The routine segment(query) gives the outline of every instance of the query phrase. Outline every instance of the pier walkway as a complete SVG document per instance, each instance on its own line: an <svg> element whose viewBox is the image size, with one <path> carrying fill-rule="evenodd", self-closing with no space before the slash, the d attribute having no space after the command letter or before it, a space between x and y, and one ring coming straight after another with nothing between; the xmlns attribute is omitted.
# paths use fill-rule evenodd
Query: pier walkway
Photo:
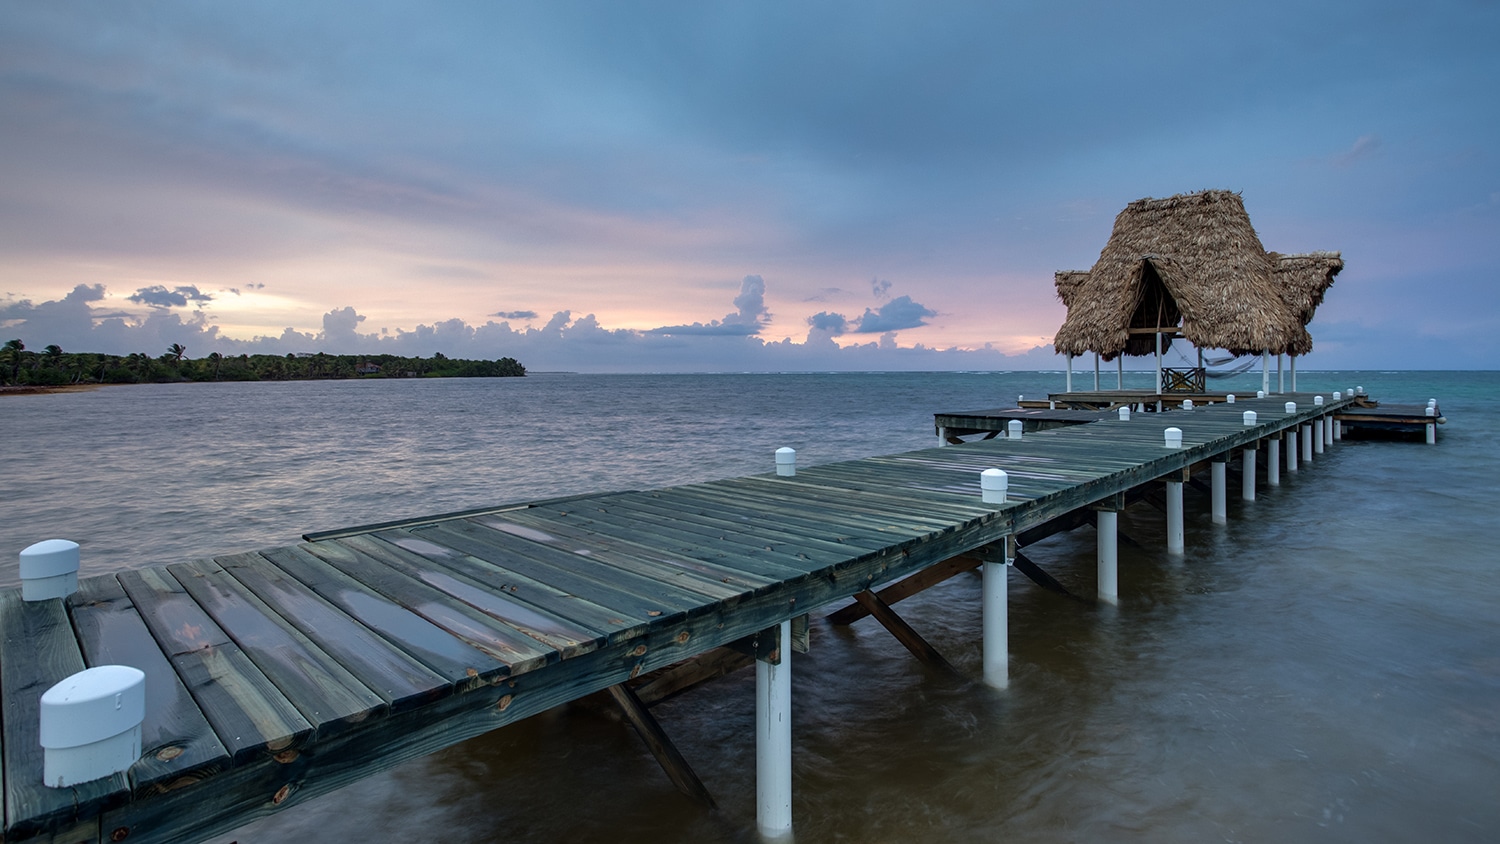
<svg viewBox="0 0 1500 844"><path fill-rule="evenodd" d="M1319 423L1351 399L1314 406L1310 394L1116 418L970 443L665 489L601 494L478 510L314 535L301 544L86 577L68 598L26 602L15 588L0 593L4 841L190 841L202 839L408 760L719 647L735 644L760 660L763 717L761 782L788 780L758 797L762 831L774 835L790 829L790 720L776 702L789 680L788 621L965 554L1004 567L1006 539L1087 507L1118 511L1130 491L1165 478L1180 496L1185 473L1197 463L1219 461ZM50 686L84 668L110 664L135 666L147 675L141 758L126 772L68 788L46 788L38 729L39 698ZM984 620L986 680L1004 686L1004 568L998 607ZM982 502L980 472L995 467L1009 475L1005 503ZM1163 447L1168 427L1182 430L1181 448ZM1223 480L1216 470L1216 507Z"/></svg>

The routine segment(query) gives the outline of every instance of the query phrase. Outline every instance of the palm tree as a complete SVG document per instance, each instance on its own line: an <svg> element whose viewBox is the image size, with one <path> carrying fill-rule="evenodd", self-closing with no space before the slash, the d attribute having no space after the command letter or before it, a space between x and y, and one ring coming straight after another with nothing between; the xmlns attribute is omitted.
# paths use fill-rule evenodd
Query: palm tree
<svg viewBox="0 0 1500 844"><path fill-rule="evenodd" d="M167 350L167 354L174 362L178 362L182 360L186 351L185 347L177 343L172 343Z"/></svg>
<svg viewBox="0 0 1500 844"><path fill-rule="evenodd" d="M219 352L216 351L209 354L208 359L214 364L214 379L215 381L219 380L219 374L222 363L223 357Z"/></svg>
<svg viewBox="0 0 1500 844"><path fill-rule="evenodd" d="M5 343L3 349L9 356L12 364L12 382L18 384L21 353L26 348L21 339L13 339Z"/></svg>

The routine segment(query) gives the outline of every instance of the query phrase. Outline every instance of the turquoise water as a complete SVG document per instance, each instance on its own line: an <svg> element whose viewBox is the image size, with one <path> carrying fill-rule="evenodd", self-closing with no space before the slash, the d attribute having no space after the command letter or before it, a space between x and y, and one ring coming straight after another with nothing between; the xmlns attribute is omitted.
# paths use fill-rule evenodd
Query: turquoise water
<svg viewBox="0 0 1500 844"><path fill-rule="evenodd" d="M1382 401L1440 402L1447 419L1438 445L1347 440L1252 504L1231 500L1229 525L1212 526L1203 497L1188 492L1188 554L1177 562L1163 555L1160 516L1148 507L1127 511L1120 527L1143 547L1121 547L1121 606L1091 609L1013 579L1010 596L1012 688L1003 694L929 674L869 620L844 629L815 625L813 651L794 660L794 811L799 841L1193 841L1492 840L1500 822L1500 617L1493 537L1500 459L1497 373L1299 373L1302 391L1364 387ZM500 380L161 385L0 399L8 490L0 552L58 535L82 542L86 574L290 542L303 532L511 501L607 489L646 488L769 470L773 449L790 444L808 464L931 446L931 413L995 407L1062 388L1060 373L601 376L549 375ZM678 796L630 730L607 707L581 704L548 713L387 772L218 839L274 842L313 835L377 841L754 841L753 679L745 672L661 705L655 712L723 807L711 814ZM978 580L963 576L902 604L901 613L969 676L979 675ZM1030 556L1071 588L1093 591L1093 533L1086 529L1033 546ZM1259 372L1236 378L1227 389L1255 392ZM1129 373L1126 386L1147 386L1149 373Z"/></svg>

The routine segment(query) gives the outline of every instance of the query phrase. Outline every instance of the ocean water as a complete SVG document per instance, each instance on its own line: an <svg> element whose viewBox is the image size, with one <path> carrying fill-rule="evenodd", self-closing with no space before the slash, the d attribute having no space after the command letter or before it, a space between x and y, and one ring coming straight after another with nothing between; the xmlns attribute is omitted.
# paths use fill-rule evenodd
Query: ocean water
<svg viewBox="0 0 1500 844"><path fill-rule="evenodd" d="M1002 693L928 672L870 619L844 629L815 623L813 652L794 658L794 819L799 842L994 841L1492 841L1500 836L1500 557L1495 546L1500 469L1500 373L1299 373L1300 388L1329 392L1358 384L1386 402L1439 401L1448 420L1437 444L1345 440L1251 504L1231 499L1229 525L1211 525L1206 497L1187 492L1187 555L1166 558L1160 514L1145 506L1124 513L1120 529L1141 544L1120 546L1121 606L1091 608L1041 590L1014 573L1010 593L1012 688ZM628 376L536 375L524 379L147 385L53 395L0 397L0 457L7 488L0 544L0 585L16 583L15 552L40 538L70 537L83 545L85 574L289 543L308 531L589 491L646 488L768 471L775 447L794 446L803 466L933 445L932 413L1000 406L1062 388L1055 372ZM334 840L550 842L754 842L753 672L742 672L658 706L654 711L721 805L709 813L677 794L634 734L608 707L587 701L534 717L288 809L214 840L252 842L318 835ZM900 604L902 614L969 677L979 675L979 581L965 575ZM1031 547L1028 555L1075 591L1093 591L1094 535L1086 528ZM1254 393L1259 373L1238 377L1227 388ZM1144 386L1150 374L1127 373L1127 386Z"/></svg>

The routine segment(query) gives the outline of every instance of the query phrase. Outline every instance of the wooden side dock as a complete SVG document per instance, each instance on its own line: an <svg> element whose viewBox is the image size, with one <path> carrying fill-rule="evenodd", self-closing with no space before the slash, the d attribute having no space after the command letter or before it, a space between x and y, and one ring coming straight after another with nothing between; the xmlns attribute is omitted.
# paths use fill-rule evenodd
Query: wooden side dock
<svg viewBox="0 0 1500 844"><path fill-rule="evenodd" d="M1119 419L1094 412L1090 423L977 442L798 469L791 478L769 474L668 488L511 505L309 536L302 544L86 577L70 598L26 603L15 588L0 593L0 717L3 721L4 840L192 842L479 734L724 646L734 646L771 665L788 658L782 623L965 555L1002 560L1008 539L1100 504L1121 506L1130 491L1281 436L1345 408L1349 400L1314 407L1309 395L1289 414L1279 397ZM128 772L67 789L43 786L37 715L41 692L78 670L104 664L131 665L147 674L142 757ZM980 472L993 467L1009 474L1008 499L996 505L981 501ZM1167 427L1182 429L1182 448L1163 447Z"/></svg>

